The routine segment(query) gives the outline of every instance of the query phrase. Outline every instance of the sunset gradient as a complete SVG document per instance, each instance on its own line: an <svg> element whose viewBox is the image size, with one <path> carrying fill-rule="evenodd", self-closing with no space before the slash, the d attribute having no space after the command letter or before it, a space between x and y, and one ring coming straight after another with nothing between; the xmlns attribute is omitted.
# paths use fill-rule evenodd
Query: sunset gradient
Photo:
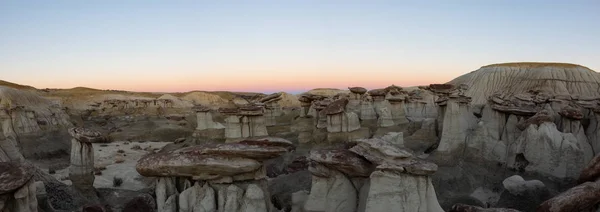
<svg viewBox="0 0 600 212"><path fill-rule="evenodd" d="M345 88L351 86L363 86L371 89L390 85L413 86L434 83L443 83L487 64L520 61L565 62L581 64L596 70L600 70L600 24L599 1L546 1L538 0L478 1L472 0L444 1L318 1L314 0L266 1L115 1L52 1L0 1L0 79L41 88L68 88L80 86L102 89L141 91L181 92L195 90L218 90L272 92L278 91L299 92L315 88Z"/></svg>

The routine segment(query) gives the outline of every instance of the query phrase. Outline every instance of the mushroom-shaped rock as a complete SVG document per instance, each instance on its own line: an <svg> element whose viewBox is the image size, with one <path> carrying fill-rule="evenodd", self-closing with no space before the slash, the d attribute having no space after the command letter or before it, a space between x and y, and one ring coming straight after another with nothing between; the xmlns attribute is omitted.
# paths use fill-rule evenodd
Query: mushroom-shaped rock
<svg viewBox="0 0 600 212"><path fill-rule="evenodd" d="M586 182L570 189L544 202L537 208L537 212L555 212L578 211L595 211L594 207L600 202L600 184L596 182Z"/></svg>
<svg viewBox="0 0 600 212"><path fill-rule="evenodd" d="M0 162L0 196L5 194L10 193L20 188L26 184L33 177L34 167L27 163L9 162Z"/></svg>
<svg viewBox="0 0 600 212"><path fill-rule="evenodd" d="M324 113L328 114L326 115L331 115L338 114L344 112L345 108L348 103L348 99L344 98L343 98L336 100L331 103L324 109Z"/></svg>
<svg viewBox="0 0 600 212"><path fill-rule="evenodd" d="M378 138L373 138L371 139L357 139L357 144L349 150L353 152L364 157L371 162L378 165L382 164L385 162L401 161L405 161L414 156L409 150L397 147L389 142Z"/></svg>
<svg viewBox="0 0 600 212"><path fill-rule="evenodd" d="M583 114L580 109L570 106L568 106L563 108L558 112L561 116L574 120L579 120L583 119Z"/></svg>
<svg viewBox="0 0 600 212"><path fill-rule="evenodd" d="M195 177L198 179L215 179L224 176L231 176L251 172L258 170L261 166L260 162L247 158L197 154L193 152L176 152L156 153L142 157L138 162L136 166L137 172L143 176L166 177L180 176L181 177Z"/></svg>
<svg viewBox="0 0 600 212"><path fill-rule="evenodd" d="M525 130L529 126L533 124L538 126L543 123L546 122L554 122L554 118L548 110L542 110L531 117L517 124L517 128L521 130Z"/></svg>
<svg viewBox="0 0 600 212"><path fill-rule="evenodd" d="M368 161L356 154L345 149L339 149L329 150L326 149L322 150L314 150L310 152L309 159L313 161L323 165L331 169L337 170L349 176L354 177L368 177L373 170L373 165Z"/></svg>
<svg viewBox="0 0 600 212"><path fill-rule="evenodd" d="M196 105L192 107L192 110L196 112L209 112L210 110L211 109L207 107L202 105Z"/></svg>
<svg viewBox="0 0 600 212"><path fill-rule="evenodd" d="M74 128L70 128L68 131L69 134L79 142L90 143L106 142L106 137L99 132L91 129L76 127Z"/></svg>
<svg viewBox="0 0 600 212"><path fill-rule="evenodd" d="M263 115L263 107L258 105L252 104L248 104L250 105L245 105L239 108L239 112L238 113L239 115L248 116L258 116Z"/></svg>
<svg viewBox="0 0 600 212"><path fill-rule="evenodd" d="M349 87L348 89L353 93L359 94L361 95L366 93L367 91L367 89L362 87Z"/></svg>
<svg viewBox="0 0 600 212"><path fill-rule="evenodd" d="M592 159L588 164L581 172L579 176L578 183L583 183L588 181L593 182L600 178L600 155L598 155Z"/></svg>
<svg viewBox="0 0 600 212"><path fill-rule="evenodd" d="M375 89L368 91L368 94L371 96L385 96L387 94L387 90L385 89Z"/></svg>

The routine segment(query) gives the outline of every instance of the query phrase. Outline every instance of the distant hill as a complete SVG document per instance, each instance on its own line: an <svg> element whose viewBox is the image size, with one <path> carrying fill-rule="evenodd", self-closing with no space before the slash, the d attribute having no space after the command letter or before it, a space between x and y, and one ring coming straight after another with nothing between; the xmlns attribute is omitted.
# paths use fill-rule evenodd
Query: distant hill
<svg viewBox="0 0 600 212"><path fill-rule="evenodd" d="M31 86L18 84L1 80L0 81L0 86L3 86L17 89L26 90L35 90L37 89Z"/></svg>

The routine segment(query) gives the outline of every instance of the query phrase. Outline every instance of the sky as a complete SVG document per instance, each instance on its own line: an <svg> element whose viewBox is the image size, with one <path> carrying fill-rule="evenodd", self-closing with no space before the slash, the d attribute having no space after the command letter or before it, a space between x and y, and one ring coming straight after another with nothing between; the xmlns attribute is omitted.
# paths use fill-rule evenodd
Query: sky
<svg viewBox="0 0 600 212"><path fill-rule="evenodd" d="M279 91L298 92L316 88L346 88L350 86L360 86L372 89L390 85L411 86L445 82L489 64L521 61L564 62L581 64L599 72L600 63L600 1L594 0L553 1L549 0L433 0L422 1L340 0L221 0L217 1L149 0L54 0L0 0L0 79L41 88L69 88L81 86L103 89L160 92L180 92L194 90L218 90L272 92Z"/></svg>

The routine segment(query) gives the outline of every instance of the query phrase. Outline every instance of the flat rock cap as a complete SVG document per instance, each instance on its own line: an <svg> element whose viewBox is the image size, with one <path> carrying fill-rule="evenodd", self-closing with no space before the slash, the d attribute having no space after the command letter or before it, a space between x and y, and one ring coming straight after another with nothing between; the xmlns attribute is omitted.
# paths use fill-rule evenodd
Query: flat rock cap
<svg viewBox="0 0 600 212"><path fill-rule="evenodd" d="M349 87L348 89L353 93L361 94L365 94L367 91L367 89L362 87Z"/></svg>
<svg viewBox="0 0 600 212"><path fill-rule="evenodd" d="M95 130L90 129L86 128L77 127L73 128L70 128L68 131L70 135L80 142L88 143L92 143L105 142L107 138L104 136L99 132Z"/></svg>
<svg viewBox="0 0 600 212"><path fill-rule="evenodd" d="M24 185L33 177L34 167L30 164L26 163L12 162L0 162L0 195L6 194L14 191L20 188Z"/></svg>
<svg viewBox="0 0 600 212"><path fill-rule="evenodd" d="M336 100L329 104L324 110L327 115L332 115L341 113L345 111L345 108L348 103L348 99L344 98L343 98Z"/></svg>
<svg viewBox="0 0 600 212"><path fill-rule="evenodd" d="M387 92L387 90L385 89L375 89L368 91L369 95L374 96L385 96Z"/></svg>
<svg viewBox="0 0 600 212"><path fill-rule="evenodd" d="M207 107L202 105L196 105L192 107L192 111L193 110L196 112L206 112L210 111L210 108Z"/></svg>

